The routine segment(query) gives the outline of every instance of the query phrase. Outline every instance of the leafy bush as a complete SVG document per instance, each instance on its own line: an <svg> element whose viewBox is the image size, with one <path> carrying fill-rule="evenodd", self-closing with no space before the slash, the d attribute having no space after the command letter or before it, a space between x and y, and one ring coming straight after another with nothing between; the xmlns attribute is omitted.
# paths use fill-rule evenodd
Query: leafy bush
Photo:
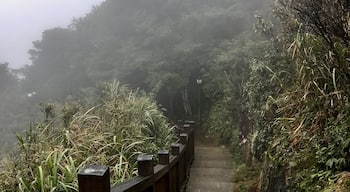
<svg viewBox="0 0 350 192"><path fill-rule="evenodd" d="M268 146L265 161L266 165L263 170L262 191L274 191L275 187L287 187L292 191L318 191L326 188L330 180L334 179L337 175L349 168L349 96L349 87L348 82L350 77L348 67L349 48L348 31L348 16L343 12L348 12L348 5L343 1L332 1L328 0L316 1L306 1L298 0L294 1L284 0L279 0L275 10L282 25L282 33L274 40L281 44L283 48L278 54L290 59L283 65L271 62L270 67L274 72L287 71L295 73L284 73L284 80L292 80L280 91L274 91L273 86L266 89L277 94L273 97L276 114L270 118L265 118L262 122L266 124L268 129ZM279 180L283 180L280 186L272 179L281 172ZM279 83L278 79L274 79L273 83ZM259 108L263 109L264 105Z"/></svg>
<svg viewBox="0 0 350 192"><path fill-rule="evenodd" d="M31 125L30 129L23 135L18 135L18 151L8 159L3 159L0 174L0 191L77 191L77 171L87 164L98 164L109 165L111 169L111 182L116 183L135 176L136 156L141 153L154 153L158 150L169 147L174 138L173 130L150 96L138 91L131 91L117 83L105 85L101 103L92 107L88 108L76 104L60 106L56 104L44 105L44 109L50 106L50 110L44 110L53 114L43 121Z"/></svg>

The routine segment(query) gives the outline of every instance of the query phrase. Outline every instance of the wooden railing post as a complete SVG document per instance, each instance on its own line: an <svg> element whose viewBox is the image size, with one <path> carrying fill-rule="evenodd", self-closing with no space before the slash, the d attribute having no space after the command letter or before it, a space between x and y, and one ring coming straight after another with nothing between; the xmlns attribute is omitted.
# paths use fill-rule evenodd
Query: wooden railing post
<svg viewBox="0 0 350 192"><path fill-rule="evenodd" d="M190 163L191 165L194 159L194 155L195 151L194 148L195 132L195 127L196 129L195 122L193 121L185 121L186 125L187 123L189 127L188 135L189 150L189 152L190 150L189 155L190 153L189 158Z"/></svg>
<svg viewBox="0 0 350 192"><path fill-rule="evenodd" d="M179 155L180 153L180 144L178 143L175 143L171 144L171 154L174 155Z"/></svg>
<svg viewBox="0 0 350 192"><path fill-rule="evenodd" d="M153 155L139 155L137 159L137 163L138 173L139 176L144 177L153 176L154 172L153 159ZM154 183L145 189L141 191L145 192L154 192Z"/></svg>
<svg viewBox="0 0 350 192"><path fill-rule="evenodd" d="M138 174L140 176L144 176L144 177L153 175L154 174L153 159L153 155L141 155L137 157Z"/></svg>
<svg viewBox="0 0 350 192"><path fill-rule="evenodd" d="M180 159L178 159L178 162L172 167L170 175L171 183L171 191L174 192L179 192L180 190L180 180L179 176L180 172ZM171 143L171 155L175 156L179 156L180 152L180 148L181 144L177 143L173 143L172 145Z"/></svg>
<svg viewBox="0 0 350 192"><path fill-rule="evenodd" d="M188 133L190 129L190 125L188 124L184 124L182 129L181 133Z"/></svg>
<svg viewBox="0 0 350 192"><path fill-rule="evenodd" d="M87 166L78 173L78 182L79 192L110 192L110 176L109 167L107 166L90 165L88 166Z"/></svg>
<svg viewBox="0 0 350 192"><path fill-rule="evenodd" d="M188 136L186 133L181 133L180 136L180 143L184 145L186 145L187 144Z"/></svg>
<svg viewBox="0 0 350 192"><path fill-rule="evenodd" d="M158 192L172 192L171 181L170 173L169 172L169 168L167 172L167 173L163 175L163 177L158 180L155 185L155 191ZM165 166L169 166L170 160L170 154L169 150L162 150L158 152L158 157L159 161L158 164L161 165Z"/></svg>
<svg viewBox="0 0 350 192"><path fill-rule="evenodd" d="M158 152L158 154L159 164L164 165L168 165L170 160L170 155L169 150L162 150Z"/></svg>
<svg viewBox="0 0 350 192"><path fill-rule="evenodd" d="M182 185L184 185L188 176L189 176L190 172L190 163L189 158L190 154L189 154L190 152L188 138L189 138L187 133L183 133L181 134L180 135L180 143L184 145L185 146L185 150L181 158L180 157L180 162L181 176L180 180L182 183Z"/></svg>

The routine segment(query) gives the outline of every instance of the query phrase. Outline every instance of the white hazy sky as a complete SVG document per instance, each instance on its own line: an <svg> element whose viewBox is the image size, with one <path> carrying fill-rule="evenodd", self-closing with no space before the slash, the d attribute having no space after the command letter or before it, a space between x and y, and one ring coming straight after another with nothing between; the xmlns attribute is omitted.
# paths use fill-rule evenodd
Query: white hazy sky
<svg viewBox="0 0 350 192"><path fill-rule="evenodd" d="M56 27L67 27L71 22L74 17L81 17L90 11L93 5L98 5L105 0L0 0L0 63L7 61L10 65L11 68L18 68L26 64L30 64L29 57L27 52L32 46L32 41L39 40L41 39L41 35L44 30Z"/></svg>

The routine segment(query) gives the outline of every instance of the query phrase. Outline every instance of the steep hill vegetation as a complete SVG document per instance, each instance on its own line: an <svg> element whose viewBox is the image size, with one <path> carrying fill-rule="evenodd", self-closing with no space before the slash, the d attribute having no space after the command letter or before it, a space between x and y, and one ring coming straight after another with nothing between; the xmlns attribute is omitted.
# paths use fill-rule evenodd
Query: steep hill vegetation
<svg viewBox="0 0 350 192"><path fill-rule="evenodd" d="M77 191L77 171L87 164L102 164L111 166L111 182L116 183L135 176L136 162L137 155L143 153L154 154L161 149L168 149L175 138L174 131L151 97L141 92L133 92L118 83L105 84L104 89L97 89L94 96L99 95L93 106L86 105L86 101L82 103L66 103L62 105L51 103L46 104L43 108L45 120L32 124L29 130L22 136L18 135L18 150L10 156L5 156L0 164L2 169L0 173L0 191Z"/></svg>
<svg viewBox="0 0 350 192"><path fill-rule="evenodd" d="M0 66L0 89L5 91L0 93L1 109L0 119L6 121L1 130L8 135L9 130L20 131L18 122L28 122L39 117L35 109L41 101L45 121L37 125L33 125L27 134L19 137L21 154L17 159L24 160L34 155L41 158L40 162L60 152L63 159L69 160L65 147L79 146L71 143L63 130L80 128L82 124L67 123L84 121L84 118L65 116L71 109L83 117L93 114L93 120L101 119L95 137L100 138L102 127L115 134L108 124L104 124L102 118L112 119L110 115L118 110L128 113L129 107L121 109L119 105L113 106L102 104L89 112L87 106L95 106L95 99L104 98L105 94L95 94L95 85L102 81L117 79L132 89L139 89L149 93L164 110L165 115L172 121L185 118L199 119L199 105L201 109L202 128L210 135L217 136L222 143L231 145L237 164L237 171L247 173L244 178L234 178L238 183L248 179L251 186L241 185L240 190L263 191L320 191L349 190L349 151L350 147L349 130L349 66L349 2L340 0L279 0L272 2L268 0L187 0L134 0L107 0L82 18L74 19L69 28L57 28L44 31L41 40L35 41L30 52L33 63L18 71L10 71L5 63ZM44 137L57 137L53 146L58 146L54 153L41 154L29 150L25 147L34 133ZM12 181L6 184L13 187L16 182L23 188L42 187L35 172L48 165L33 163L34 166L21 174L34 176L32 181ZM145 150L149 150L167 145L157 142L157 138L163 138L172 133L153 130L159 126L149 127L152 123L147 121L147 132L141 131L144 136L152 138ZM52 114L45 110L53 106L43 103L71 103L61 107L65 111L59 118L68 117L61 124L52 123ZM123 120L123 126L141 123L133 118ZM149 102L143 94L139 99L151 105L156 110L153 102ZM74 165L78 166L83 158L77 155ZM54 149L38 142L35 146L41 148ZM75 182L58 187L75 188ZM72 101L79 101L84 107L72 105ZM12 179L19 173L7 172ZM202 86L196 85L196 79L202 79ZM164 127L165 120L162 116L160 125ZM132 135L136 142L138 135Z"/></svg>
<svg viewBox="0 0 350 192"><path fill-rule="evenodd" d="M198 106L198 88L194 81L204 76L209 65L211 52L222 43L237 37L251 28L254 20L253 15L256 10L266 6L263 1L254 0L244 1L226 0L212 1L193 0L187 1L171 0L167 1L151 0L143 1L107 0L100 5L93 8L91 12L84 17L74 19L69 28L55 28L44 31L41 39L33 42L33 48L29 51L32 60L32 64L10 73L19 78L18 82L11 89L12 95L7 91L0 89L5 94L0 98L2 109L8 113L0 113L2 133L5 137L1 138L1 143L11 143L14 139L14 133L20 132L27 127L30 121L35 121L41 114L37 114L40 102L47 102L58 101L62 103L73 98L85 97L81 90L87 91L101 81L110 81L116 79L132 88L138 88L154 94L158 103L167 109L166 115L174 120L187 117L196 117Z"/></svg>
<svg viewBox="0 0 350 192"><path fill-rule="evenodd" d="M266 147L265 165L263 172L266 180L261 180L263 190L275 189L305 191L333 190L342 191L349 191L349 178L347 172L349 166L348 103L348 85L349 71L348 67L349 41L348 23L349 19L349 4L345 1L286 1L282 0L277 2L276 9L276 14L279 18L281 23L281 32L276 38L283 49L280 54L289 62L280 62L270 68L276 76L276 80L283 82L279 87L280 93L272 96L270 104L265 110L274 115L272 119L264 119L269 124L259 131L265 133ZM276 179L281 182L276 187Z"/></svg>

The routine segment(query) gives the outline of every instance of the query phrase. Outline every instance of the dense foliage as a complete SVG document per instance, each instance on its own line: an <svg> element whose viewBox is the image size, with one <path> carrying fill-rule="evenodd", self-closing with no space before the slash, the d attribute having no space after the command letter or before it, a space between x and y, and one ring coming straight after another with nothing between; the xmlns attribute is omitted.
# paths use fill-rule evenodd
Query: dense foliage
<svg viewBox="0 0 350 192"><path fill-rule="evenodd" d="M6 63L0 65L0 119L4 124L1 130L8 137L9 133L20 130L18 122L27 122L39 117L33 111L40 103L68 103L60 107L40 104L45 121L31 125L31 129L23 136L19 136L21 155L15 158L22 160L39 156L40 161L33 163L33 167L21 173L7 172L10 177L33 175L33 181L10 181L6 186L14 186L16 182L25 188L41 187L39 174L47 164L51 158L61 159L66 165L70 165L71 148L81 152L84 145L76 137L81 137L97 147L90 149L106 155L109 149L100 148L104 142L114 143L118 150L129 148L135 151L153 150L160 146L166 146L162 139L171 133L157 128L165 126L165 120L147 96L136 97L139 93L116 95L110 94L123 88L114 89L108 94L96 94L94 86L99 82L117 79L134 89L139 89L151 94L162 107L166 116L172 121L183 118L197 118L201 107L202 127L208 134L217 136L222 143L230 144L237 161L238 171L251 170L259 175L250 190L263 191L317 191L348 190L350 177L346 171L350 168L349 101L349 10L349 1L337 0L277 0L273 6L270 0L190 0L186 1L166 0L107 0L82 18L74 19L69 28L55 28L43 32L42 39L34 42L31 50L32 64L17 71L9 70ZM124 146L119 143L125 137L115 138L100 133L106 128L108 133L116 133L136 139ZM74 170L88 157L74 151ZM52 147L39 142L38 136L45 138L56 138ZM92 131L96 131L96 135L92 136L78 134L85 125ZM122 127L126 129L142 128L132 132L110 129L113 127ZM118 164L115 159L106 156L103 162ZM52 153L38 153L37 149L51 149ZM116 100L124 100L123 105L111 105ZM73 185L64 183L58 187L76 187L73 181ZM140 141L150 144L138 149ZM196 85L196 79L202 79L202 86ZM133 98L140 108L128 102ZM27 148L32 141L37 148ZM120 112L128 116L113 115ZM105 135L108 140L98 140ZM121 172L129 177L131 172ZM73 104L79 98L79 105ZM19 165L9 163L9 167ZM90 109L86 106L97 106ZM131 110L139 111L130 114ZM114 180L122 179L115 176Z"/></svg>
<svg viewBox="0 0 350 192"><path fill-rule="evenodd" d="M86 164L96 164L109 165L111 169L111 182L118 183L135 175L136 156L141 153L155 154L160 149L168 149L174 140L174 132L152 98L140 92L133 92L118 83L105 85L102 93L96 92L101 96L101 100L97 101L95 106L86 106L75 103L68 103L61 105L50 103L43 105L43 109L46 119L31 125L30 129L22 136L18 135L18 150L11 156L3 159L0 165L4 166L0 176L0 191L77 191L77 172Z"/></svg>
<svg viewBox="0 0 350 192"><path fill-rule="evenodd" d="M252 147L254 155L264 163L258 187L259 191L349 191L349 177L347 172L349 165L348 159L349 155L348 92L349 88L347 83L349 75L348 62L348 27L349 15L347 1L301 1L278 0L275 6L275 14L280 22L278 33L269 41L273 43L271 57L259 61L263 67L261 72L253 70L248 84L255 88L247 89L250 99L248 103L252 119L256 124L256 133L252 139ZM263 25L262 32L270 31L269 25ZM256 70L259 65L253 65Z"/></svg>
<svg viewBox="0 0 350 192"><path fill-rule="evenodd" d="M230 41L251 28L254 19L252 14L258 9L265 6L264 1L258 0L241 1L221 0L215 2L198 0L183 1L173 0L166 1L152 0L143 1L107 0L100 5L95 7L84 17L74 19L68 28L55 28L44 31L41 39L33 42L33 47L29 52L33 64L24 67L17 71L11 71L19 80L11 92L1 89L5 97L11 100L1 99L2 109L5 113L0 113L1 125L5 137L0 139L3 143L14 140L13 134L28 127L28 122L39 118L37 114L39 103L57 101L62 103L69 99L83 96L81 89L87 90L101 81L108 81L117 79L131 88L138 88L154 94L158 103L166 109L166 115L174 121L181 118L192 118L197 117L198 109L198 87L194 80L206 77L207 69L213 64L214 50L224 46L220 45ZM211 105L205 103L215 102L216 98L204 98L202 104L207 111ZM205 92L204 96L211 96Z"/></svg>

